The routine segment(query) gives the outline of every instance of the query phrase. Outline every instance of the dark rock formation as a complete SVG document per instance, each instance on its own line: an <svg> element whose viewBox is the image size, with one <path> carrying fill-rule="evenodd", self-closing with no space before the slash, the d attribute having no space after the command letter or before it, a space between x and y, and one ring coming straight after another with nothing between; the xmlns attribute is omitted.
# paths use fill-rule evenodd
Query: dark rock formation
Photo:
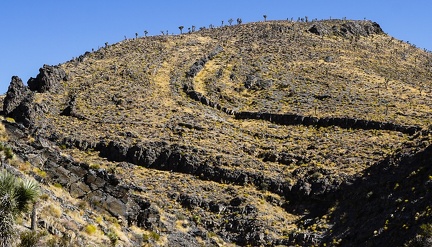
<svg viewBox="0 0 432 247"><path fill-rule="evenodd" d="M41 93L48 92L59 93L62 89L61 81L65 81L69 79L68 78L64 70L63 70L57 66L44 65L43 67L39 69L39 73L36 78L30 78L27 83L31 91L35 91Z"/></svg>
<svg viewBox="0 0 432 247"><path fill-rule="evenodd" d="M236 112L234 116L238 119L257 119L266 120L277 124L286 125L295 125L316 126L321 127L336 126L347 129L357 129L372 130L370 129L383 130L398 131L403 133L412 135L417 132L421 130L421 128L417 126L408 126L387 122L382 122L358 119L343 117L330 117L320 118L308 116L304 116L295 114L279 114L255 112Z"/></svg>
<svg viewBox="0 0 432 247"><path fill-rule="evenodd" d="M359 22L351 21L345 23L340 27L340 31L345 35L364 36L368 36L374 34L379 34L383 33L383 31L379 25L375 22Z"/></svg>
<svg viewBox="0 0 432 247"><path fill-rule="evenodd" d="M3 108L4 114L9 117L14 118L15 121L20 122L26 127L30 127L33 123L36 111L40 110L40 107L36 107L33 103L34 97L34 93L29 90L22 82L21 78L14 76L9 87L4 101Z"/></svg>
<svg viewBox="0 0 432 247"><path fill-rule="evenodd" d="M322 36L325 35L335 35L347 37L348 36L368 36L374 34L382 34L383 32L380 26L376 22L364 21L348 21L338 25L334 25L331 29L320 23L313 24L308 30L310 32L314 34Z"/></svg>
<svg viewBox="0 0 432 247"><path fill-rule="evenodd" d="M186 72L186 76L187 78L191 78L195 76L202 70L204 66L207 62L208 61L212 59L218 54L223 51L223 47L219 45L212 51L211 51L209 55L200 59L193 64L188 72Z"/></svg>
<svg viewBox="0 0 432 247"><path fill-rule="evenodd" d="M262 90L270 88L273 84L274 83L270 80L264 80L255 76L251 75L247 75L246 77L246 81L244 83L244 87L251 90Z"/></svg>
<svg viewBox="0 0 432 247"><path fill-rule="evenodd" d="M320 23L316 23L318 24L315 24L307 30L312 33L320 36L327 35L331 33L325 26Z"/></svg>
<svg viewBox="0 0 432 247"><path fill-rule="evenodd" d="M69 98L67 105L67 106L59 115L68 116L74 117L81 120L87 119L84 116L77 112L76 107L76 97L75 95L71 95Z"/></svg>
<svg viewBox="0 0 432 247"><path fill-rule="evenodd" d="M23 83L21 79L17 76L13 76L4 100L3 109L5 115L10 115L21 103L28 95L30 91Z"/></svg>

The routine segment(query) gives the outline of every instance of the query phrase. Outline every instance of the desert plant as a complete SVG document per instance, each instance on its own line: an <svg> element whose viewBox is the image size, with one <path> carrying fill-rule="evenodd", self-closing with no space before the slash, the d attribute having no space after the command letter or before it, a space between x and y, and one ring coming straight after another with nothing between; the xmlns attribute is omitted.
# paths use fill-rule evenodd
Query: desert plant
<svg viewBox="0 0 432 247"><path fill-rule="evenodd" d="M87 225L86 225L84 229L85 232L90 235L94 234L96 232L97 228L95 225L91 224Z"/></svg>
<svg viewBox="0 0 432 247"><path fill-rule="evenodd" d="M146 29L144 32L145 37L147 37L148 31Z"/></svg>
<svg viewBox="0 0 432 247"><path fill-rule="evenodd" d="M237 18L237 23L238 25L242 24L242 19L241 18Z"/></svg>
<svg viewBox="0 0 432 247"><path fill-rule="evenodd" d="M180 26L177 28L179 28L181 35L182 33L182 29L183 31L184 26Z"/></svg>
<svg viewBox="0 0 432 247"><path fill-rule="evenodd" d="M5 156L7 160L8 158L8 160L13 158L14 156L14 154L11 148L9 147L5 147L4 150Z"/></svg>
<svg viewBox="0 0 432 247"><path fill-rule="evenodd" d="M0 246L10 246L12 243L14 231L14 226L17 216L23 212L27 212L31 204L35 202L39 194L39 189L37 183L33 180L22 180L14 175L4 170L0 172Z"/></svg>
<svg viewBox="0 0 432 247"><path fill-rule="evenodd" d="M268 16L264 14L263 16L264 20L264 23L266 21L267 17Z"/></svg>
<svg viewBox="0 0 432 247"><path fill-rule="evenodd" d="M36 246L42 236L42 234L35 231L26 231L20 234L20 238L21 242L20 241L19 247L31 247Z"/></svg>
<svg viewBox="0 0 432 247"><path fill-rule="evenodd" d="M231 27L233 20L231 17L228 21L228 22L230 25Z"/></svg>
<svg viewBox="0 0 432 247"><path fill-rule="evenodd" d="M107 237L108 237L110 241L112 246L116 246L116 245L118 241L118 236L115 232L114 230L110 229L108 233L107 232Z"/></svg>

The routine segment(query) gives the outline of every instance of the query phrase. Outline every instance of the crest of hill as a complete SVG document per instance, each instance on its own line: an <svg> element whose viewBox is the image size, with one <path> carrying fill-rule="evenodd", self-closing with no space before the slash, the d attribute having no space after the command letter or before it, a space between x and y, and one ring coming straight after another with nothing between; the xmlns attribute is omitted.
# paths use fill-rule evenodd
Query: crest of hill
<svg viewBox="0 0 432 247"><path fill-rule="evenodd" d="M400 184L412 170L411 161L428 155L430 145L432 54L386 35L378 24L370 21L327 20L310 22L269 21L204 29L179 35L165 35L130 39L89 52L58 66L44 66L37 77L29 80L27 88L17 76L13 78L4 102L4 114L20 123L9 128L21 128L41 142L61 147L61 152L46 157L46 184L62 184L65 193L77 199L93 203L93 210L119 219L125 232L137 230L157 232L164 238L150 242L172 246L182 243L188 246L234 243L240 245L294 245L331 244L335 240L346 244L404 242L414 238L421 225L431 219L425 212L419 222L409 213L397 211L402 220L389 225L378 237L366 230L384 220L374 209L372 204L366 204L368 215L374 215L376 222L370 222L357 206L350 209L350 202L358 203L350 185L358 185L355 191L367 197L370 187L364 180L386 189L378 190L380 199L390 192L380 179L380 173L402 160L405 165L391 182ZM371 197L371 203L396 210L396 200L379 201ZM418 198L414 191L409 199L421 205L430 197L425 189ZM95 189L88 177L109 185L109 190ZM121 240L132 245L141 242L136 234ZM21 143L11 143L24 159L31 149L20 152ZM396 234L407 224L411 226L409 234ZM408 186L424 182L422 177L415 181L403 182ZM367 227L350 228L348 223ZM423 162L414 169L423 169ZM72 186L72 179L81 183ZM422 206L422 212L429 210Z"/></svg>

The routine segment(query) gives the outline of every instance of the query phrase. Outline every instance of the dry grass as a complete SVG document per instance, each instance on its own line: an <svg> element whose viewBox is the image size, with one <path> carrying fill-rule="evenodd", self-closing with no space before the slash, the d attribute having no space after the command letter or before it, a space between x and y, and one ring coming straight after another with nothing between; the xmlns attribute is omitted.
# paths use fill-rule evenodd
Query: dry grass
<svg viewBox="0 0 432 247"><path fill-rule="evenodd" d="M129 145L139 143L162 142L198 150L203 161L219 159L217 167L235 173L256 175L294 185L303 175L293 175L294 171L303 169L328 171L328 180L360 174L374 163L399 150L412 137L394 131L341 129L333 126L326 128L298 126L282 126L259 120L240 120L188 98L182 89L184 84L191 83L196 90L224 107L238 111L267 112L281 114L286 112L319 117L347 117L419 126L425 129L431 124L431 68L432 55L384 34L353 38L334 36L319 36L305 31L310 27L310 23L273 22L242 25L202 31L178 36L162 36L123 41L86 55L83 61L71 61L61 65L72 80L64 82L65 94L38 94L36 102L57 110L46 114L46 122L53 126L49 134L94 142L117 140ZM171 227L184 234L189 231L194 215L223 224L223 216L198 207L186 211L172 193L193 195L201 200L229 204L231 198L246 196L245 204L253 205L258 211L256 219L267 227L268 235L279 237L298 228L298 220L305 215L286 211L282 205L286 198L252 184L242 186L225 184L223 178L219 181L208 181L197 174L183 174L149 168L124 166L108 161L93 150L66 149L61 151L78 161L111 171L126 183L138 185L146 189L136 194L158 206L162 216L168 218L178 212L185 212L184 218L175 221ZM194 79L185 76L194 62L210 53L219 44L225 49L207 63ZM58 115L66 106L70 96L76 96L76 111L87 120ZM162 245L167 241L164 235L157 237L151 232L136 229L136 233ZM302 230L314 232L328 228L324 217L319 224ZM291 162L267 159L282 154L291 157ZM116 233L123 242L130 238L117 228ZM254 88L247 88L244 83L253 75ZM108 223L106 219L92 217L101 227ZM50 186L56 196L64 195L64 190ZM281 205L265 201L267 197L277 198ZM86 213L82 210L71 213L75 217L82 217ZM211 237L224 244L215 232ZM4 131L0 124L0 138L5 138ZM76 219L82 227L86 224Z"/></svg>

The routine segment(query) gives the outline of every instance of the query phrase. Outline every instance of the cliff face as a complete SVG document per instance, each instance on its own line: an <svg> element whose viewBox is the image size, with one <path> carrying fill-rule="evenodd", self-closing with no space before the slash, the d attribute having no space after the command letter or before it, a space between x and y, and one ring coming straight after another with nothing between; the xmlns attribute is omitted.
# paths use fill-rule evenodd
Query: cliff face
<svg viewBox="0 0 432 247"><path fill-rule="evenodd" d="M13 77L3 105L8 143L18 156L16 163L28 161L32 168L22 169L40 181L50 199L59 198L50 191L55 184L65 198L59 205L69 210L59 216L58 227L52 227L42 216L40 224L60 236L72 236L70 240L81 238L88 242L103 244L118 238L121 245L132 246L146 242L153 245L188 246L233 244L258 246L330 244L374 246L385 243L401 245L420 233L420 226L430 222L427 203L429 199L429 147L431 55L384 34L378 24L372 22L332 20L302 23L283 21L246 24L209 29L182 35L149 37L123 41L57 66L44 66L37 77L29 80L26 87L18 77ZM95 225L100 231L97 239L85 231L86 224ZM83 218L66 222L74 212ZM109 227L114 218L117 225Z"/></svg>

